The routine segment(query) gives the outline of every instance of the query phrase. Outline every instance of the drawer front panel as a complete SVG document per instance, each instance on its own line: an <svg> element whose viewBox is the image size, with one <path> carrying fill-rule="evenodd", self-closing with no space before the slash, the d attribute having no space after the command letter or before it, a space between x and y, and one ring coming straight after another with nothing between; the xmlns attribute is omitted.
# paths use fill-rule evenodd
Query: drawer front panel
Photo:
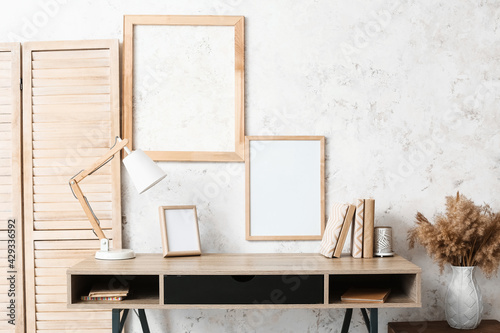
<svg viewBox="0 0 500 333"><path fill-rule="evenodd" d="M169 275L164 277L164 294L165 304L322 304L324 300L324 275L212 275Z"/></svg>

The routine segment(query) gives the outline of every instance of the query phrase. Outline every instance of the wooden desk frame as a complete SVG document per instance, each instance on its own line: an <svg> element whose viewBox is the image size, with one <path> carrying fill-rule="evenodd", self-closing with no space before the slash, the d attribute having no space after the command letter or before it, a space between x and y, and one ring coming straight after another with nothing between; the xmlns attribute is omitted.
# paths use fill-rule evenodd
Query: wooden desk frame
<svg viewBox="0 0 500 333"><path fill-rule="evenodd" d="M85 260L68 269L68 308L113 310L113 332L120 332L128 313L128 309L140 309L139 313L144 333L149 331L144 309L245 309L342 308L347 309L342 332L347 332L353 308L361 308L370 333L376 333L378 324L378 308L386 308L421 307L421 268L399 256L384 258L358 259L346 256L339 259L328 259L318 254L204 254L198 257L185 257L163 258L161 254L138 254L135 259L120 261L102 261L91 258ZM101 280L109 281L110 286L119 281L130 285L131 295L122 301L81 301L80 297L87 294L92 284ZM391 287L391 293L385 303L346 303L340 301L340 296L348 287ZM213 291L213 281L221 280L220 298L208 295L210 289L206 287L208 300L193 302L203 289L204 278ZM255 297L254 290L269 290L282 292L281 299L270 294L268 299L247 298ZM200 289L188 295L190 279L193 279L192 286ZM225 303L224 297L237 297L236 302ZM297 291L290 292L292 286L297 286L290 281L300 282ZM248 283L260 283L251 293ZM188 283L188 288L175 287L177 283ZM293 304L285 302L288 300L297 300ZM366 311L365 308L370 309L370 319Z"/></svg>

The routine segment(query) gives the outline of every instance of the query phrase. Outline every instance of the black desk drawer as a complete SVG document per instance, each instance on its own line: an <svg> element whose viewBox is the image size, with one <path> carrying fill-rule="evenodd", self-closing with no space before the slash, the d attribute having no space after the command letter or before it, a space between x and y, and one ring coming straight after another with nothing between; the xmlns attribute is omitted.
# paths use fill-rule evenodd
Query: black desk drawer
<svg viewBox="0 0 500 333"><path fill-rule="evenodd" d="M164 277L164 304L322 304L324 300L324 275L318 275L194 275L169 275Z"/></svg>

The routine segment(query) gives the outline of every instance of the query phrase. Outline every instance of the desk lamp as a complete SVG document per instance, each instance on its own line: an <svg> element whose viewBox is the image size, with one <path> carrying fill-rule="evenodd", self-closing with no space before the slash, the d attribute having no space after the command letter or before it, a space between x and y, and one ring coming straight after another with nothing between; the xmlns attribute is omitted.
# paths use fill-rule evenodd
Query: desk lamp
<svg viewBox="0 0 500 333"><path fill-rule="evenodd" d="M166 175L162 169L160 168L141 150L130 151L126 146L128 143L128 139L123 139L117 137L114 146L105 154L87 169L81 171L70 179L69 184L74 195L79 201L84 211L92 226L94 233L100 240L100 250L95 254L95 259L113 260L130 259L135 257L134 251L127 249L119 249L109 250L109 242L100 226L100 222L94 213L87 199L84 195L79 185L82 180L96 171L112 159L116 153L120 152L123 147L128 155L122 160L137 190L141 194L162 180Z"/></svg>

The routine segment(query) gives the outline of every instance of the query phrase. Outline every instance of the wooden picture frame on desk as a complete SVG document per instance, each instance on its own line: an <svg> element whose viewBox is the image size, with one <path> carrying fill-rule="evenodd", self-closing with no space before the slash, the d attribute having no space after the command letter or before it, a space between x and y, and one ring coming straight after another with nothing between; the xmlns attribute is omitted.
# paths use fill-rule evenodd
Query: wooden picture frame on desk
<svg viewBox="0 0 500 333"><path fill-rule="evenodd" d="M164 257L183 256L192 256L201 255L201 248L199 231L196 206L163 206L159 207L163 254Z"/></svg>

